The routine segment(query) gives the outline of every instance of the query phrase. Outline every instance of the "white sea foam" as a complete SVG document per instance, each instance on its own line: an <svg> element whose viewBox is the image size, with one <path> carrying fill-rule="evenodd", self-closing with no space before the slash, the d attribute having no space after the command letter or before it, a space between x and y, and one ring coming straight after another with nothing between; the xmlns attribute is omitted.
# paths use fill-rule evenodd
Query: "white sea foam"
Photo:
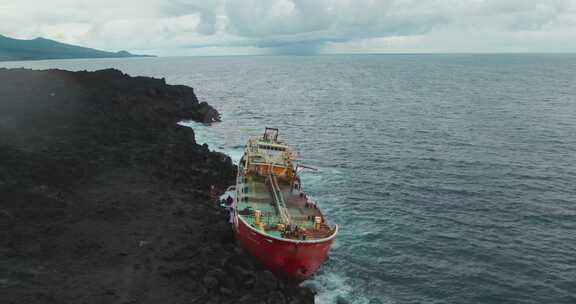
<svg viewBox="0 0 576 304"><path fill-rule="evenodd" d="M207 144L210 150L219 152L224 153L231 157L232 161L237 165L243 154L243 147L237 145L230 147L214 133L209 125L192 121L183 121L178 123L180 125L192 128L194 130L195 138L196 142L200 144Z"/></svg>
<svg viewBox="0 0 576 304"><path fill-rule="evenodd" d="M353 290L351 286L347 284L347 279L333 272L324 272L315 276L310 280L306 281L302 285L316 290L317 294L315 298L315 302L321 304L332 304L337 302L338 297L343 297L353 303L350 298Z"/></svg>

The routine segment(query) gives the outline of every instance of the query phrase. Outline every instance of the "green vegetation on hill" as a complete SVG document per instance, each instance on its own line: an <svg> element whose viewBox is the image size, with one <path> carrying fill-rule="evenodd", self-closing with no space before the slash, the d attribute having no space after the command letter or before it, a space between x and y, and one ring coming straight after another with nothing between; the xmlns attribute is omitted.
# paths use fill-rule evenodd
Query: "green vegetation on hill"
<svg viewBox="0 0 576 304"><path fill-rule="evenodd" d="M30 40L25 40L15 39L0 35L0 61L38 60L47 59L62 59L85 58L111 58L134 57L146 57L149 55L135 55L126 51L110 52L83 47L62 43L52 40L42 38L38 38Z"/></svg>

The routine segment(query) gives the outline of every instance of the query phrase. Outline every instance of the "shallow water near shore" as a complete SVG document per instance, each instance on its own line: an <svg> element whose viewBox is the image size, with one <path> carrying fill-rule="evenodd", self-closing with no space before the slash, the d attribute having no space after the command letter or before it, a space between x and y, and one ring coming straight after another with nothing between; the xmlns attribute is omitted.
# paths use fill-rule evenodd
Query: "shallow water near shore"
<svg viewBox="0 0 576 304"><path fill-rule="evenodd" d="M222 122L211 125L193 124L197 141L239 159L247 137L261 134L265 126L280 128L280 137L298 151L303 163L320 169L303 173L303 186L319 204L331 221L340 225L341 230L328 259L315 277L306 283L318 289L317 303L334 303L339 296L353 303L544 303L576 303L576 98L576 55L343 55L335 56L205 57L63 60L0 64L6 67L59 68L71 70L91 70L114 67L132 75L165 77L168 83L191 85L201 101L207 101L222 113Z"/></svg>

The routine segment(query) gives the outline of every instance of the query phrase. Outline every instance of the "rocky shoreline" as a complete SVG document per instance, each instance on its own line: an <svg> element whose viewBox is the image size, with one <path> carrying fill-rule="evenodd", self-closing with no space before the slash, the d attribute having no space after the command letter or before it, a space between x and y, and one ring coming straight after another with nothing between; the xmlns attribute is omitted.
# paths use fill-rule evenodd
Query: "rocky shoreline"
<svg viewBox="0 0 576 304"><path fill-rule="evenodd" d="M132 77L112 69L93 72L73 72L57 70L36 71L21 69L0 69L0 292L2 303L314 303L313 292L294 283L278 279L260 266L236 245L225 214L210 201L209 189L212 184L222 189L234 182L235 168L229 157L196 143L192 129L176 124L183 120L211 122L219 120L219 113L209 105L198 101L191 87L166 84L164 80L145 77Z"/></svg>

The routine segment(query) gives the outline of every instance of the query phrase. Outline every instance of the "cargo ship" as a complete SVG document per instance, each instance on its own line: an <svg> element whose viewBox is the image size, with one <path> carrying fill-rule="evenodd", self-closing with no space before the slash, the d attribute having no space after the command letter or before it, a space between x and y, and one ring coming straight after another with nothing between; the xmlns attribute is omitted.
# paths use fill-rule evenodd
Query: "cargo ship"
<svg viewBox="0 0 576 304"><path fill-rule="evenodd" d="M324 260L338 231L338 225L330 225L317 204L303 191L299 173L306 167L298 163L295 153L291 151L287 145L278 140L278 129L266 128L262 136L250 138L245 148L244 154L239 163L236 185L228 190L234 192L231 210L231 219L236 237L242 247L272 271L278 275L298 280L303 280L311 276L320 266Z"/></svg>

